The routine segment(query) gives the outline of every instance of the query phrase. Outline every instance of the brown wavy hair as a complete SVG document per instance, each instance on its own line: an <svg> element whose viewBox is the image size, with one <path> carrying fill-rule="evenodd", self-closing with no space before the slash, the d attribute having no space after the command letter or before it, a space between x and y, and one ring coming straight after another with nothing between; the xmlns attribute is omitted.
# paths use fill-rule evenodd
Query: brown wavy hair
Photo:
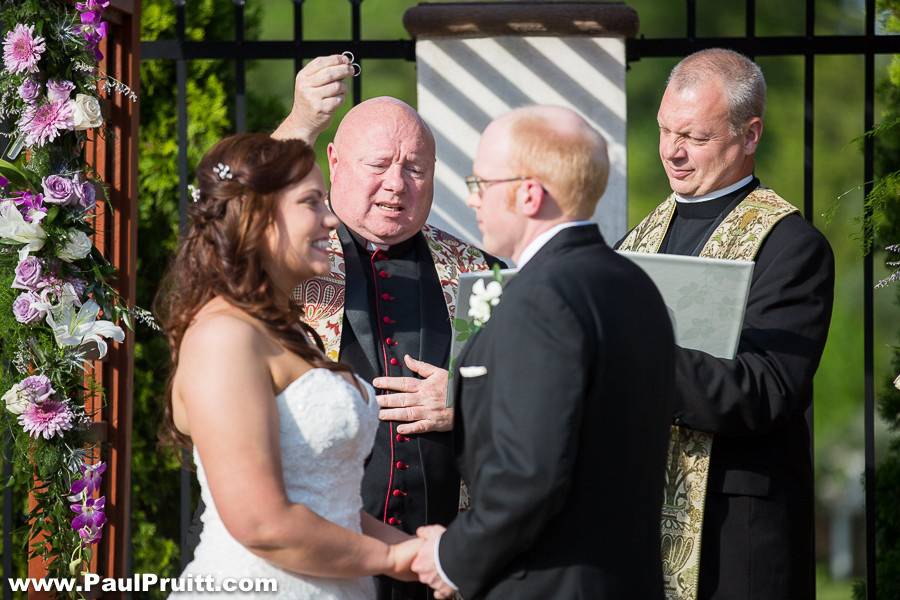
<svg viewBox="0 0 900 600"><path fill-rule="evenodd" d="M315 153L302 140L276 140L265 134L239 134L220 140L201 160L196 170L200 197L188 207L189 225L180 240L176 255L163 279L154 303L154 310L166 336L170 348L172 365L168 379L165 409L159 437L162 444L190 448L190 437L177 430L173 418L172 395L173 378L179 361L179 350L185 332L202 306L217 296L261 322L272 336L286 348L313 366L341 372L352 372L349 367L332 362L326 358L321 340L312 328L300 320L303 308L291 301L285 308L263 266L263 251L266 233L273 220L277 194L304 179L315 166ZM218 165L227 165L231 177L220 178Z"/></svg>

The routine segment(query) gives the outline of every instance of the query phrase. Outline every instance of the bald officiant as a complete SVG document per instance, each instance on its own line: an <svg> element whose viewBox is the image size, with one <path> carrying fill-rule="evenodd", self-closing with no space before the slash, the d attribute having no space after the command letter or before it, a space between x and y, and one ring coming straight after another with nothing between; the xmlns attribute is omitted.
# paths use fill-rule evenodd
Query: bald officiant
<svg viewBox="0 0 900 600"><path fill-rule="evenodd" d="M756 261L737 356L724 360L696 350L677 349L674 430L671 465L677 465L667 481L667 499L677 497L683 481L705 491L697 510L677 524L677 502L663 508L663 556L679 536L702 551L699 557L699 582L688 566L679 574L670 560L666 577L667 597L682 599L806 600L814 598L813 515L813 477L809 428L804 416L812 401L812 383L826 340L832 310L835 262L828 242L790 203L762 184L754 172L755 154L763 132L766 86L760 66L740 54L724 49L709 49L688 56L672 69L658 113L660 158L673 193L623 239L620 250ZM666 540L667 518L673 530Z"/></svg>

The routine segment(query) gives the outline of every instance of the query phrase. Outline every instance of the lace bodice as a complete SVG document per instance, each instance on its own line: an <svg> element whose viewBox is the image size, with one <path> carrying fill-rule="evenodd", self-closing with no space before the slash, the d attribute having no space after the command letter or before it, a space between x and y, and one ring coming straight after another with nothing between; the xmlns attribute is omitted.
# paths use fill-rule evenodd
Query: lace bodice
<svg viewBox="0 0 900 600"><path fill-rule="evenodd" d="M371 451L377 427L377 405L372 387L359 380L368 395L364 399L354 386L336 372L319 368L308 371L290 384L275 398L279 414L281 460L285 490L290 501L303 504L322 517L359 533L362 504L360 489L365 459ZM195 448L194 455L202 498L206 508L202 516L203 532L193 560L186 568L182 576L209 575L219 578L259 577L277 579L279 591L275 594L238 594L242 598L286 598L328 600L368 600L374 598L373 580L369 577L356 579L329 579L299 576L276 567L249 551L230 535L221 520L208 486L200 457ZM189 598L188 594L177 593L174 598ZM217 597L209 594L199 594L198 598Z"/></svg>

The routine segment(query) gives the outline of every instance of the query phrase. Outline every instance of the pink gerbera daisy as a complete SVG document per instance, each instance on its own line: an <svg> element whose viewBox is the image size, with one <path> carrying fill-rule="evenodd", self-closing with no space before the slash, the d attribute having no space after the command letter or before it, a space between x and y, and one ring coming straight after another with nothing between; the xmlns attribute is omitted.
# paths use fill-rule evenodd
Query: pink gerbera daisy
<svg viewBox="0 0 900 600"><path fill-rule="evenodd" d="M55 140L61 131L71 130L74 126L73 109L72 101L68 100L56 101L26 108L19 124L20 129L25 133L25 144L30 147L35 146L42 146L46 143Z"/></svg>
<svg viewBox="0 0 900 600"><path fill-rule="evenodd" d="M42 54L45 50L45 41L43 37L34 35L34 25L17 24L14 29L7 34L4 40L4 64L7 70L14 74L23 72L38 73L37 65Z"/></svg>
<svg viewBox="0 0 900 600"><path fill-rule="evenodd" d="M65 402L49 399L43 402L30 404L22 414L18 416L18 421L26 433L35 438L43 436L46 440L73 428L73 414Z"/></svg>

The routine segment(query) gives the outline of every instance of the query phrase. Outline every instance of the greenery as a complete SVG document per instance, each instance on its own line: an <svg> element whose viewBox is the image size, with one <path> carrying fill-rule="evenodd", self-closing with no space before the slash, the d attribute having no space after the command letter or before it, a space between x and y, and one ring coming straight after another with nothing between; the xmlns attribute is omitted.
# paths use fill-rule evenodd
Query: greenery
<svg viewBox="0 0 900 600"><path fill-rule="evenodd" d="M12 478L6 484L20 501L14 509L21 523L13 532L15 574L24 574L26 558L40 558L51 577L67 577L88 571L93 547L99 540L105 520L103 496L95 497L105 465L98 463L98 448L89 435L94 415L85 411L85 399L102 399L102 390L93 383L89 360L103 358L108 347L104 337L122 341L125 333L111 321L98 319L104 315L129 324L136 311L123 305L111 282L116 272L92 243L94 209L101 184L86 163L83 148L88 141L104 134L97 87L106 80L97 70L96 44L102 36L103 25L84 26L80 23L99 23L102 2L77 7L62 0L0 1L0 28L4 33L4 62L0 74L0 108L11 144L0 166L0 328L4 333L0 349L0 388L4 392L0 424L11 445ZM30 493L31 503L26 512L24 504Z"/></svg>
<svg viewBox="0 0 900 600"><path fill-rule="evenodd" d="M900 496L900 391L893 382L893 376L884 376L884 390L879 403L879 411L891 434L888 448L878 466L876 481L876 592L879 600L900 598L900 506L897 501ZM900 134L900 55L894 55L887 70L887 77L881 82L878 92L885 110L881 113L881 125L870 134L874 136L876 156L876 182L866 200L873 215L873 224L877 246L896 245L900 239ZM879 0L878 7L885 19L885 26L888 31L900 32L900 0ZM900 373L900 347L893 348L893 374ZM900 286L894 285L886 288L894 291L896 304L900 306ZM865 587L859 584L855 596L859 600L865 599ZM890 263L898 259L895 253L887 257Z"/></svg>

